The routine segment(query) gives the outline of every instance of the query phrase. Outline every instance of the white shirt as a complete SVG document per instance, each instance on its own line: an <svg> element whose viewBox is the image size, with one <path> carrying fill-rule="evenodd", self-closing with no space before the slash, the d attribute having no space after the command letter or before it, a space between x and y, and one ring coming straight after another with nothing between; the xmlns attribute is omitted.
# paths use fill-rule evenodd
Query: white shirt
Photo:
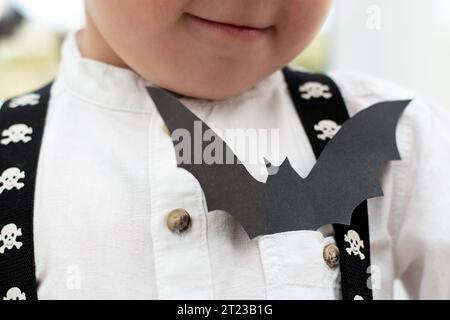
<svg viewBox="0 0 450 320"><path fill-rule="evenodd" d="M163 129L163 122L145 89L146 81L131 71L82 58L72 34L64 45L60 70L53 87L38 168L35 200L34 233L39 299L50 299L340 299L339 268L330 269L322 259L324 245L334 242L333 235L315 231L299 231L260 237L250 240L238 222L224 211L208 212L200 185L190 173L177 167L172 141ZM398 125L397 140L403 160L389 163L381 176L385 197L368 200L369 209L374 298L392 298L394 278L402 278L413 298L450 298L450 192L449 171L450 155L449 114L416 99L406 110ZM289 95L282 73L278 71L239 96L218 102L182 99L185 104L213 129L279 129L279 155L265 155L276 165L287 156L299 175L306 177L316 160ZM412 98L412 93L391 84L354 72L333 72L332 76L341 89L351 115L375 103L386 100ZM167 214L175 208L185 208L191 216L192 228L179 236L166 227ZM260 165L247 164L248 169L253 176L263 182L266 178Z"/></svg>

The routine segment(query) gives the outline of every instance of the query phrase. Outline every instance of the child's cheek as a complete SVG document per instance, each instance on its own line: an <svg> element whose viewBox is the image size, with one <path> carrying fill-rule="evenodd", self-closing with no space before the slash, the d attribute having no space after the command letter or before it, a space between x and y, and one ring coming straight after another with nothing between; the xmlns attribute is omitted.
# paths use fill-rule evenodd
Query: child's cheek
<svg viewBox="0 0 450 320"><path fill-rule="evenodd" d="M171 20L175 19L182 15L186 10L186 9L193 0L139 0L139 2L145 3L147 8L152 11L152 15L161 19L165 18Z"/></svg>
<svg viewBox="0 0 450 320"><path fill-rule="evenodd" d="M280 22L288 24L288 28L297 28L298 33L304 30L311 30L317 28L327 16L330 10L331 0L288 0L281 8L283 18Z"/></svg>
<svg viewBox="0 0 450 320"><path fill-rule="evenodd" d="M293 50L301 51L304 47L317 33L329 12L331 0L288 0L280 9L278 20L279 42L284 44L286 46L297 47Z"/></svg>
<svg viewBox="0 0 450 320"><path fill-rule="evenodd" d="M164 25L173 21L175 21L182 15L187 4L191 2L190 0L105 0L87 0L87 7L94 16L106 16L110 19L118 23L125 21L134 25L144 23L148 25L155 24L159 24ZM145 25L140 27L145 29Z"/></svg>

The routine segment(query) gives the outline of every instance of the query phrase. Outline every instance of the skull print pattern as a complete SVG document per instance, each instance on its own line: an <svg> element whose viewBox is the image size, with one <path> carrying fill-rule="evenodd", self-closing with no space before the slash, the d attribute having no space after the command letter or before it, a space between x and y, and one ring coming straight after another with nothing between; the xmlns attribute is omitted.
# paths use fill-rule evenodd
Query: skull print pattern
<svg viewBox="0 0 450 320"><path fill-rule="evenodd" d="M8 290L5 297L3 297L3 300L26 300L26 294L16 287L13 287Z"/></svg>
<svg viewBox="0 0 450 320"><path fill-rule="evenodd" d="M317 99L323 98L324 99L329 99L333 97L333 95L330 91L330 86L326 85L319 82L311 81L310 82L306 82L306 83L299 87L299 91L302 93L301 97L306 100Z"/></svg>
<svg viewBox="0 0 450 320"><path fill-rule="evenodd" d="M0 247L0 254L4 254L6 250L10 250L14 248L19 249L22 247L23 243L17 240L18 237L22 236L22 232L21 228L19 228L14 224L12 223L5 226L1 229L0 236L0 242L1 240L2 244Z"/></svg>
<svg viewBox="0 0 450 320"><path fill-rule="evenodd" d="M328 139L332 139L341 128L341 125L339 125L335 122L331 120L323 120L314 126L314 130L320 132L317 136L318 139L325 141Z"/></svg>
<svg viewBox="0 0 450 320"><path fill-rule="evenodd" d="M359 256L361 260L365 260L365 256L361 251L364 247L364 241L362 240L357 232L353 230L349 230L344 236L344 238L345 242L349 243L350 247L346 248L346 252L350 255L354 255Z"/></svg>
<svg viewBox="0 0 450 320"><path fill-rule="evenodd" d="M16 124L11 126L7 129L3 130L2 135L3 139L0 142L0 144L7 146L11 143L15 144L20 142L27 143L33 139L29 136L33 133L33 129L25 124Z"/></svg>
<svg viewBox="0 0 450 320"><path fill-rule="evenodd" d="M21 183L20 180L25 178L25 172L20 170L19 168L13 167L12 168L6 169L0 176L0 196L4 191L5 190L10 191L14 189L14 188L18 190L22 189L25 185L22 181Z"/></svg>
<svg viewBox="0 0 450 320"><path fill-rule="evenodd" d="M28 106L35 106L39 104L40 100L40 95L35 93L31 93L14 99L9 103L8 107L14 109L19 107Z"/></svg>

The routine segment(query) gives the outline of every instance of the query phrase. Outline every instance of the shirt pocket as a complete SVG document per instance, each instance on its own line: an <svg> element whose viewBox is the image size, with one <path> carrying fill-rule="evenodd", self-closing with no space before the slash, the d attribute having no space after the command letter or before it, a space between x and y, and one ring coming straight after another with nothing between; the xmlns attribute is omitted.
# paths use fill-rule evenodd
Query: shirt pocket
<svg viewBox="0 0 450 320"><path fill-rule="evenodd" d="M324 259L323 254L324 248L328 245L336 243L333 237L324 237L319 231L295 231L259 237L258 243L266 284L266 295L268 299L341 299L340 284L340 270L338 266L332 268L328 266Z"/></svg>

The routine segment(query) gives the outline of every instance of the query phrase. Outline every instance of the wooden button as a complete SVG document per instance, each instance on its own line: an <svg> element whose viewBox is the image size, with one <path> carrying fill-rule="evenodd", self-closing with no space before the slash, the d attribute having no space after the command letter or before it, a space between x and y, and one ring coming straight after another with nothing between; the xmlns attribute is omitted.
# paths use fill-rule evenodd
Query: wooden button
<svg viewBox="0 0 450 320"><path fill-rule="evenodd" d="M339 250L337 246L333 244L329 244L324 247L323 252L323 258L326 264L331 268L336 268L339 264L340 254Z"/></svg>
<svg viewBox="0 0 450 320"><path fill-rule="evenodd" d="M186 210L182 209L175 209L168 214L167 219L167 225L168 227L172 232L179 233L185 232L189 227L191 223L191 219L189 214Z"/></svg>

